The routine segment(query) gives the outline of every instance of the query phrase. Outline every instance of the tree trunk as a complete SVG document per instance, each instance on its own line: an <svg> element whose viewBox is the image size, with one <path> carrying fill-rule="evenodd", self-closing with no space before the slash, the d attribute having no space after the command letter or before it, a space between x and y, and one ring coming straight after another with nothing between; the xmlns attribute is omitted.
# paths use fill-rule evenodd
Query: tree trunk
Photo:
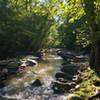
<svg viewBox="0 0 100 100"><path fill-rule="evenodd" d="M95 60L94 64L95 70L96 72L100 72L100 40L96 42L95 45Z"/></svg>
<svg viewBox="0 0 100 100"><path fill-rule="evenodd" d="M95 73L96 71L99 76L100 74L100 40L99 40L95 42L91 49L90 58L90 67L95 70Z"/></svg>
<svg viewBox="0 0 100 100"><path fill-rule="evenodd" d="M95 71L100 73L100 30L99 32L100 29L98 21L96 18L96 15L97 17L95 10L96 12L96 8L94 2L96 2L96 0L84 0L85 7L84 8L87 18L87 21L89 25L90 29L90 34L91 32L90 37L92 44L90 58L90 67L94 69ZM92 39L91 37L92 35Z"/></svg>
<svg viewBox="0 0 100 100"><path fill-rule="evenodd" d="M93 70L94 68L95 58L94 45L92 43L91 47L90 58L89 64Z"/></svg>

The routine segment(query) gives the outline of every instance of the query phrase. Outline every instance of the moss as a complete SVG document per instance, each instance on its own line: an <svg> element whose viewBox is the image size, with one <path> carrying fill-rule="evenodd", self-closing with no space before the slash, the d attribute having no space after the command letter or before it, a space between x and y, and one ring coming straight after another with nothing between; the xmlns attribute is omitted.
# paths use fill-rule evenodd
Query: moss
<svg viewBox="0 0 100 100"><path fill-rule="evenodd" d="M23 73L18 73L14 76L19 77L23 77Z"/></svg>
<svg viewBox="0 0 100 100"><path fill-rule="evenodd" d="M78 77L77 81L81 79L81 82L77 85L81 85L80 86L79 88L74 90L73 92L74 94L79 96L83 98L85 100L87 100L89 96L93 95L95 93L96 89L96 87L92 84L96 81L100 81L100 79L99 79L94 71L88 68L84 70Z"/></svg>

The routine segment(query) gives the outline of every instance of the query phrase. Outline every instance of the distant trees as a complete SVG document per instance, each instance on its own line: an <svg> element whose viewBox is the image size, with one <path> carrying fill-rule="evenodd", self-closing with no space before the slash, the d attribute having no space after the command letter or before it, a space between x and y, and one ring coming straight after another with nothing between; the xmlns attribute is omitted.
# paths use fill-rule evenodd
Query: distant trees
<svg viewBox="0 0 100 100"><path fill-rule="evenodd" d="M87 23L86 22L86 16L84 10L83 5L81 1L82 0L69 0L71 1L67 1L66 9L63 10L66 10L66 16L63 20L63 23L59 26L58 31L59 36L61 41L60 42L61 45L67 49L74 50L72 49L76 50L75 49L79 50L77 49L81 50L79 49L83 48L81 49L88 48L89 44L90 46L89 32L89 28Z"/></svg>
<svg viewBox="0 0 100 100"><path fill-rule="evenodd" d="M27 2L27 0L26 1L26 2L22 0L2 0L4 1L0 1L0 58L4 58L8 56L13 56L17 53L15 52L21 52L32 51L36 52L38 50L43 46L45 42L45 38L48 36L48 32L53 22L53 20L49 19L49 16L47 12L46 11L45 13L46 9L40 7L43 7L39 4L41 3L36 2L32 2L36 4L35 6L32 6L31 2ZM41 9L41 13L40 11Z"/></svg>

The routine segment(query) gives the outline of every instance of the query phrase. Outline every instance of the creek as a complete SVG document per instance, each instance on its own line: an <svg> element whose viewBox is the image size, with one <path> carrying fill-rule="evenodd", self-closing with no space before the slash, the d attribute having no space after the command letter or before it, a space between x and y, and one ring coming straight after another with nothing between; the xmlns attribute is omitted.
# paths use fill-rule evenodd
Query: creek
<svg viewBox="0 0 100 100"><path fill-rule="evenodd" d="M52 82L56 80L55 77L56 72L58 72L60 68L63 61L61 57L56 55L47 55L43 58L42 62L41 60L37 66L31 66L33 67L28 66L25 70L23 75L18 74L20 75L10 77L9 80L7 80L5 81L6 85L4 88L0 89L0 100L66 100L66 96L67 94L60 95L58 94L54 94L54 92L51 87L52 87ZM33 86L32 87L32 83L37 79L39 79L42 84L42 86L37 86L39 87Z"/></svg>

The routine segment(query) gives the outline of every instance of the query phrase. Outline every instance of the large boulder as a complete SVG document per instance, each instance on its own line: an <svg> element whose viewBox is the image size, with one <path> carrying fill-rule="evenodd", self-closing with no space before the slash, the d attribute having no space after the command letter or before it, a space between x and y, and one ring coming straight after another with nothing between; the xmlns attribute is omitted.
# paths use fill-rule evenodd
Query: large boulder
<svg viewBox="0 0 100 100"><path fill-rule="evenodd" d="M57 78L55 79L59 79L58 80L62 78L66 79L67 80L72 80L73 77L74 76L66 73L58 72L60 73L56 73L55 77Z"/></svg>
<svg viewBox="0 0 100 100"><path fill-rule="evenodd" d="M79 66L72 64L66 64L68 65L63 65L63 67L61 69L62 72L68 73L74 75L76 74L79 69Z"/></svg>

